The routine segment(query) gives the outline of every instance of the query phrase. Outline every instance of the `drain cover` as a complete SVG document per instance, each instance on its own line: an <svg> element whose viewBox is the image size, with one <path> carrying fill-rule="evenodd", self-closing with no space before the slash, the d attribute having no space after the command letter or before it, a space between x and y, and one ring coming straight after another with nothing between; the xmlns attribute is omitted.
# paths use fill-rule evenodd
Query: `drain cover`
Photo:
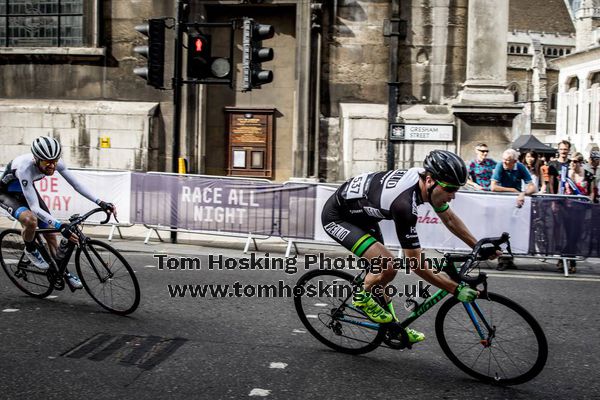
<svg viewBox="0 0 600 400"><path fill-rule="evenodd" d="M111 361L130 366L134 366L148 371L168 357L187 341L187 339L179 338L164 338L156 336L114 335L101 333L95 335L62 354L62 356L72 358L85 358L95 361Z"/></svg>

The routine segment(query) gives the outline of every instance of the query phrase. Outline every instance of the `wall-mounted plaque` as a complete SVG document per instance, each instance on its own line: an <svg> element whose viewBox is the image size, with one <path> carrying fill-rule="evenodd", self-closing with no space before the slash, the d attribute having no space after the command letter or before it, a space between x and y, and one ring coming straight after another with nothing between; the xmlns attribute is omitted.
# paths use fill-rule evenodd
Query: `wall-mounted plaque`
<svg viewBox="0 0 600 400"><path fill-rule="evenodd" d="M228 176L247 176L272 178L273 172L273 157L274 115L275 109L253 109L226 107L228 144L227 148L228 166Z"/></svg>

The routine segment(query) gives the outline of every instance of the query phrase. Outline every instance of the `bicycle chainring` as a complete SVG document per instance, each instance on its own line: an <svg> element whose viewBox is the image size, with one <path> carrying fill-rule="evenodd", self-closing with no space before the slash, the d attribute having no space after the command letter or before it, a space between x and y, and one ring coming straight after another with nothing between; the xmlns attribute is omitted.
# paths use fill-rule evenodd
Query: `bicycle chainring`
<svg viewBox="0 0 600 400"><path fill-rule="evenodd" d="M49 269L46 273L49 283L57 290L63 290L65 286L65 282L63 278L58 276L57 272L53 269Z"/></svg>
<svg viewBox="0 0 600 400"><path fill-rule="evenodd" d="M386 330L385 335L383 341L386 345L393 349L397 349L397 350L406 348L410 349L412 347L405 329L403 326L397 323L392 323Z"/></svg>

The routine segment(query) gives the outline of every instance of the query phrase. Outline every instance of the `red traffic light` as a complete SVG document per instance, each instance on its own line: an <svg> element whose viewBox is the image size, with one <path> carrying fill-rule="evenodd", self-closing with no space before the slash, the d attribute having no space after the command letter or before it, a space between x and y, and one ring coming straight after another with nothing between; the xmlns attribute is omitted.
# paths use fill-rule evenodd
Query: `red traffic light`
<svg viewBox="0 0 600 400"><path fill-rule="evenodd" d="M205 44L202 38L199 37L195 39L194 47L195 47L196 52L202 52L202 51L205 46Z"/></svg>

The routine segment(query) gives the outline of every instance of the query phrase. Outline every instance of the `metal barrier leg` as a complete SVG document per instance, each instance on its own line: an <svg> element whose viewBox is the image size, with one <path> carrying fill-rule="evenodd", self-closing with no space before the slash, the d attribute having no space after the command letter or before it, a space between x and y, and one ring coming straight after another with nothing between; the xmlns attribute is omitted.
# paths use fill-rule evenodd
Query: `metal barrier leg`
<svg viewBox="0 0 600 400"><path fill-rule="evenodd" d="M252 235L250 233L247 238L245 246L243 251L245 255L247 253L250 245L250 243L252 239Z"/></svg>
<svg viewBox="0 0 600 400"><path fill-rule="evenodd" d="M154 229L150 228L149 227L148 232L144 241L144 244L148 244L148 243L150 239L151 234L153 230Z"/></svg>
<svg viewBox="0 0 600 400"><path fill-rule="evenodd" d="M292 240L288 240L288 242L285 254L285 258L289 258L290 256L291 249L293 241Z"/></svg>
<svg viewBox="0 0 600 400"><path fill-rule="evenodd" d="M117 230L121 239L125 239L124 238L122 234L121 230L119 226L117 226Z"/></svg>
<svg viewBox="0 0 600 400"><path fill-rule="evenodd" d="M562 258L564 274L565 277L567 277L569 276L568 267L568 259L566 258Z"/></svg>
<svg viewBox="0 0 600 400"><path fill-rule="evenodd" d="M115 224L112 224L110 232L107 240L110 242L111 240L112 242L112 239L116 226Z"/></svg>

